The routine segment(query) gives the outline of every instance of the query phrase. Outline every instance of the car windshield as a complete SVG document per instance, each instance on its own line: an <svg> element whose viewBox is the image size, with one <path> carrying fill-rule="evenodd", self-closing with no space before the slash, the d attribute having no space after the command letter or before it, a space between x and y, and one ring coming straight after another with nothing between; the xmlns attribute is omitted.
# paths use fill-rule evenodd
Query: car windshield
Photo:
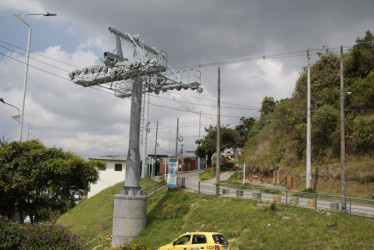
<svg viewBox="0 0 374 250"><path fill-rule="evenodd" d="M227 245L228 243L222 234L214 234L216 235L212 235L214 242L214 243L218 244Z"/></svg>

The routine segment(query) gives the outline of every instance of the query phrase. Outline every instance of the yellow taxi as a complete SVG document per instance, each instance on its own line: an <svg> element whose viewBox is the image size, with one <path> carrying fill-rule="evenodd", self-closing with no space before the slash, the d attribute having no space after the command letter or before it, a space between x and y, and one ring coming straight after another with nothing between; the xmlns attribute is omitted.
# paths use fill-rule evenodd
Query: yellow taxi
<svg viewBox="0 0 374 250"><path fill-rule="evenodd" d="M179 237L169 244L161 247L157 250L202 250L200 249L209 250L231 250L230 244L228 243L223 234L214 232L192 232L190 233L186 233L179 236Z"/></svg>

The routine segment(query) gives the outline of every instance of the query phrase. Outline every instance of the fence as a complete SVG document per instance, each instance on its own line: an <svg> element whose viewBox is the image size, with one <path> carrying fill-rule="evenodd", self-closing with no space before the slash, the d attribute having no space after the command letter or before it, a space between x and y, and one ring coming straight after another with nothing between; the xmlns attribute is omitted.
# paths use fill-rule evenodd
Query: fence
<svg viewBox="0 0 374 250"><path fill-rule="evenodd" d="M294 206L305 207L313 209L326 210L337 212L349 213L349 215L354 215L374 217L374 200L362 199L350 197L345 197L341 196L313 193L302 192L287 190L276 189L244 185L246 186L223 183L218 184L211 182L198 182L198 193L201 193L217 195L240 198L253 199L259 202L275 202L278 204L289 206Z"/></svg>

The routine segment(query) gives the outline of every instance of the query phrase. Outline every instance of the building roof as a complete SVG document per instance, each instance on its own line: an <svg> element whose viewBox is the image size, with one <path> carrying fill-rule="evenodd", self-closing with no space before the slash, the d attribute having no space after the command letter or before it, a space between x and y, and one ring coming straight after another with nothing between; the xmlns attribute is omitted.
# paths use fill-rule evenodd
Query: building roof
<svg viewBox="0 0 374 250"><path fill-rule="evenodd" d="M111 161L126 161L127 157L126 156L114 155L108 155L106 156L102 156L89 158L90 160L94 160Z"/></svg>

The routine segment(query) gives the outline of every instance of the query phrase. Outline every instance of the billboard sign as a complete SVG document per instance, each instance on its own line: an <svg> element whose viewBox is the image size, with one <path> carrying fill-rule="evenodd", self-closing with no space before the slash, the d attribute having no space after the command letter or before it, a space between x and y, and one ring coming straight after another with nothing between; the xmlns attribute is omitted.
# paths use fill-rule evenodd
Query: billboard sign
<svg viewBox="0 0 374 250"><path fill-rule="evenodd" d="M167 186L170 187L177 187L177 173L178 163L177 159L175 159L171 158L168 164L168 169L167 182Z"/></svg>

